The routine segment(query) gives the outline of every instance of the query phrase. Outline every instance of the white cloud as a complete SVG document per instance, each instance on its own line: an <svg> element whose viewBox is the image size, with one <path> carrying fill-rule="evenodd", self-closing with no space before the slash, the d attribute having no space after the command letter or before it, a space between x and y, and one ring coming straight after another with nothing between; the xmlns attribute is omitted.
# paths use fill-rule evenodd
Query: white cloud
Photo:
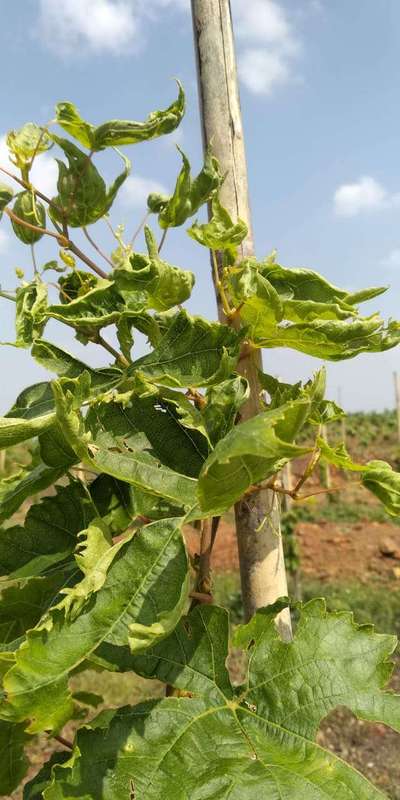
<svg viewBox="0 0 400 800"><path fill-rule="evenodd" d="M132 53L132 50L140 51L145 43L143 24L144 20L158 20L160 12L170 8L182 11L190 11L190 0L61 0L39 0L39 16L38 33L41 40L47 47L62 56L75 55L81 47L81 53L90 52L95 53L106 52L117 55Z"/></svg>
<svg viewBox="0 0 400 800"><path fill-rule="evenodd" d="M30 175L32 184L46 195L51 197L56 194L56 187L58 172L57 165L54 159L48 153L44 153L37 156L34 162ZM18 175L18 171L14 164L9 159L9 152L6 143L6 135L0 136L0 166L3 166L10 171ZM1 180L9 181L10 186L12 183L15 191L19 190L18 185L15 183L3 173Z"/></svg>
<svg viewBox="0 0 400 800"><path fill-rule="evenodd" d="M395 248L389 252L387 256L381 260L381 264L384 268L400 270L400 248Z"/></svg>
<svg viewBox="0 0 400 800"><path fill-rule="evenodd" d="M362 176L359 180L353 183L345 184L339 186L334 195L334 205L335 213L341 216L354 216L365 211L374 210L378 210L397 201L397 195L390 196L384 187L371 176Z"/></svg>
<svg viewBox="0 0 400 800"><path fill-rule="evenodd" d="M58 53L64 55L76 53L78 48L84 46L93 52L105 52L118 53L129 50L138 38L139 30L139 21L135 12L135 5L129 0L61 0L40 0L39 32L40 37L47 46Z"/></svg>
<svg viewBox="0 0 400 800"><path fill-rule="evenodd" d="M10 243L10 239L9 235L5 231L0 228L0 254L2 254L7 251L8 248Z"/></svg>
<svg viewBox="0 0 400 800"><path fill-rule="evenodd" d="M249 49L244 52L239 61L239 76L248 89L256 94L270 94L277 85L286 83L290 80L291 74L289 65L283 56L278 53L270 52L260 49Z"/></svg>
<svg viewBox="0 0 400 800"><path fill-rule="evenodd" d="M291 82L294 78L296 58L302 50L302 44L299 37L296 33L285 9L275 0L233 0L233 7L235 30L239 45L238 62L239 75L244 85L251 91L257 94L271 94L275 87Z"/></svg>
<svg viewBox="0 0 400 800"><path fill-rule="evenodd" d="M168 190L158 181L136 175L128 178L122 188L119 196L124 205L134 208L146 210L147 198L150 193L168 194Z"/></svg>
<svg viewBox="0 0 400 800"><path fill-rule="evenodd" d="M249 40L253 43L259 41L265 44L276 45L282 50L292 50L297 44L285 10L274 0L233 0L233 7L235 19L235 30L238 40Z"/></svg>
<svg viewBox="0 0 400 800"><path fill-rule="evenodd" d="M159 22L161 16L174 10L190 14L190 0L62 0L39 0L39 22L37 31L43 44L61 56L103 52L118 55L140 51L146 43L146 22ZM238 65L240 78L245 86L254 93L269 95L276 86L291 82L296 76L296 60L302 50L302 41L292 21L300 15L290 15L278 0L232 0L235 34L238 41ZM320 0L303 0L305 16L311 15L314 5Z"/></svg>

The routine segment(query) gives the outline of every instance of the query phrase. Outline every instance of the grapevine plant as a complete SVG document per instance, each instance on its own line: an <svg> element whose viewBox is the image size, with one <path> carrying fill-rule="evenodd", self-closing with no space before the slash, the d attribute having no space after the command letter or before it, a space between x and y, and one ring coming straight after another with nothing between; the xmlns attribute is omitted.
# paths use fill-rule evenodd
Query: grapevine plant
<svg viewBox="0 0 400 800"><path fill-rule="evenodd" d="M181 86L176 100L165 110L153 112L144 122L112 120L96 126L84 120L71 102L58 103L54 123L44 127L29 123L8 135L7 142L14 169L1 168L13 185L0 185L2 220L30 250L44 236L54 243L54 260L43 263L35 252L31 278L17 271L17 290L0 292L4 303L15 303L16 347L29 348L34 361L47 369L52 378L25 388L0 422L0 447L30 442L32 462L0 483L1 502L0 709L0 793L8 797L25 777L33 737L54 737L63 745L24 787L24 800L161 800L259 800L374 800L383 796L358 772L315 742L320 722L334 708L345 705L362 720L377 721L400 731L400 700L387 687L395 638L376 634L371 626L357 626L348 613L327 613L323 599L296 605L296 627L292 641L282 641L276 626L277 614L292 603L286 597L258 611L248 623L231 629L227 610L212 603L209 569L204 570L204 551L189 559L182 531L190 522L217 535L218 517L261 486L300 498L318 461L353 471L366 489L376 495L390 514L400 514L400 475L384 462L354 463L343 445L329 447L320 429L344 415L335 403L325 399L325 368L319 368L307 383L290 385L260 373L259 415L240 423L241 409L250 395L248 384L237 370L242 356L258 348L289 347L320 359L336 361L391 348L400 342L400 323L358 313L358 304L382 294L383 287L347 292L310 270L279 266L274 253L263 259L238 259L238 247L248 233L243 220L232 220L218 198L224 177L211 151L196 178L185 155L171 196L149 195L145 252L139 252L108 219L111 207L130 170L130 161L117 148L147 141L173 131L183 118L185 101ZM189 314L184 305L194 286L193 272L171 265L160 252L167 230L189 224L186 233L205 249L212 252L217 290L226 316L226 325ZM131 706L90 711L93 695L71 690L70 677L86 670L134 673L166 683L165 697ZM68 327L82 344L93 343L106 350L109 366L94 369L46 338L46 324L53 319ZM29 179L33 162L52 147L57 154L58 174L57 195L49 198ZM123 161L123 171L108 189L97 167L103 150L111 148ZM294 489L285 489L278 475L284 464L301 455L308 465ZM102 252L92 232L95 223L110 226L110 252ZM230 649L241 652L241 677L233 681L227 666ZM136 358L134 340L138 332L148 337L148 353ZM315 432L313 446L295 442L305 424ZM209 223L194 220L197 211L208 202L211 212ZM15 524L12 517L30 504L23 522Z"/></svg>

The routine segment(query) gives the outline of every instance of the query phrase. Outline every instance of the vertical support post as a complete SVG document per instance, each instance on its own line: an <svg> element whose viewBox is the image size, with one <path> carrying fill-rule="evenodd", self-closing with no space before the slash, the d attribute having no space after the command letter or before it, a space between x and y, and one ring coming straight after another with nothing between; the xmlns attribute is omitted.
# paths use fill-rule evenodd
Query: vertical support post
<svg viewBox="0 0 400 800"><path fill-rule="evenodd" d="M235 221L239 216L248 226L248 236L241 246L241 257L251 256L254 252L248 189L247 169L237 76L230 0L191 0L203 140L204 148L211 147L226 177L220 193L221 201ZM235 505L235 513L243 600L246 619L250 618L257 609L273 602L280 596L287 594L287 584L280 528L280 509L276 494L270 491L262 490L240 501ZM258 372L262 367L261 352L257 350L241 357L238 370L249 381L251 396L241 412L242 421L255 416L261 409ZM284 610L277 622L282 638L291 639L290 613ZM218 315L221 322L227 323L217 292Z"/></svg>

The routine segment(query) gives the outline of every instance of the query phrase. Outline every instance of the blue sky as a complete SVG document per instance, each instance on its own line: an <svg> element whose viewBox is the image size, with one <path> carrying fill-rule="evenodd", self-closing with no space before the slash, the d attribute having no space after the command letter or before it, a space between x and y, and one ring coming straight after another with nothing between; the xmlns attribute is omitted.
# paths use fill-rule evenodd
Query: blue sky
<svg viewBox="0 0 400 800"><path fill-rule="evenodd" d="M379 309L384 316L400 317L400 234L399 75L400 5L397 0L334 0L232 0L235 25L257 256L262 257L276 246L281 264L314 268L336 283L352 289L370 285L391 285L388 294L366 306L366 314ZM168 105L176 93L172 77L180 77L187 91L188 111L180 131L166 139L126 149L133 162L133 173L112 213L113 223L125 222L128 231L133 230L144 213L146 192L159 185L170 191L181 163L173 145L178 141L197 170L202 162L189 0L30 0L19 3L3 2L0 44L3 77L0 88L0 164L7 165L3 134L29 120L44 123L52 118L57 100L73 100L87 119L97 123L115 117L143 119L149 111ZM330 397L337 399L339 391L346 410L381 408L393 405L393 370L400 370L399 348L381 355L361 357L328 368ZM207 254L178 229L169 234L163 255L172 263L194 270L197 283L189 309L210 317L215 317ZM44 371L32 364L28 352L5 346L0 351L2 370L1 407L6 410L24 386L46 377ZM0 223L1 286L7 290L15 284L14 270L17 265L31 274L30 250L12 239L6 217ZM306 379L319 362L291 351L269 350L264 357L265 370L289 380ZM108 363L94 346L84 348L72 339L69 330L51 323L45 335L94 364ZM50 191L56 173L46 154L37 165L36 182ZM1 299L1 341L13 340L11 304ZM115 156L98 157L97 164L108 180L120 169ZM42 240L36 248L39 260L55 255L50 243ZM111 250L112 242L105 227L95 234L98 242ZM138 355L144 343L138 342Z"/></svg>

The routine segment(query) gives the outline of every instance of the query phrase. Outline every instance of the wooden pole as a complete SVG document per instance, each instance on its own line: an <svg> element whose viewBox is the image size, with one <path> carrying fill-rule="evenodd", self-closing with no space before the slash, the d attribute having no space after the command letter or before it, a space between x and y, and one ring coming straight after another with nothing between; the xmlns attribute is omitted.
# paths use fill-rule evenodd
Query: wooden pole
<svg viewBox="0 0 400 800"><path fill-rule="evenodd" d="M395 393L396 408L397 414L397 437L400 444L400 377L396 370L393 374L394 379Z"/></svg>
<svg viewBox="0 0 400 800"><path fill-rule="evenodd" d="M249 233L241 248L241 257L251 256L254 252L249 200L247 170L238 85L230 4L229 0L191 0L195 49L197 64L200 109L204 148L210 147L220 163L222 171L226 176L220 195L221 201L235 221L239 217L248 224ZM273 602L280 596L288 594L280 528L279 503L275 493L263 490L237 503L235 512L243 601L246 618L250 618L257 609ZM250 386L250 399L242 409L241 421L254 417L261 409L258 370L262 368L261 351L254 351L240 359L239 372L246 377ZM291 637L290 613L284 610L277 621L282 636L288 641ZM217 293L218 313L221 322L227 322Z"/></svg>

